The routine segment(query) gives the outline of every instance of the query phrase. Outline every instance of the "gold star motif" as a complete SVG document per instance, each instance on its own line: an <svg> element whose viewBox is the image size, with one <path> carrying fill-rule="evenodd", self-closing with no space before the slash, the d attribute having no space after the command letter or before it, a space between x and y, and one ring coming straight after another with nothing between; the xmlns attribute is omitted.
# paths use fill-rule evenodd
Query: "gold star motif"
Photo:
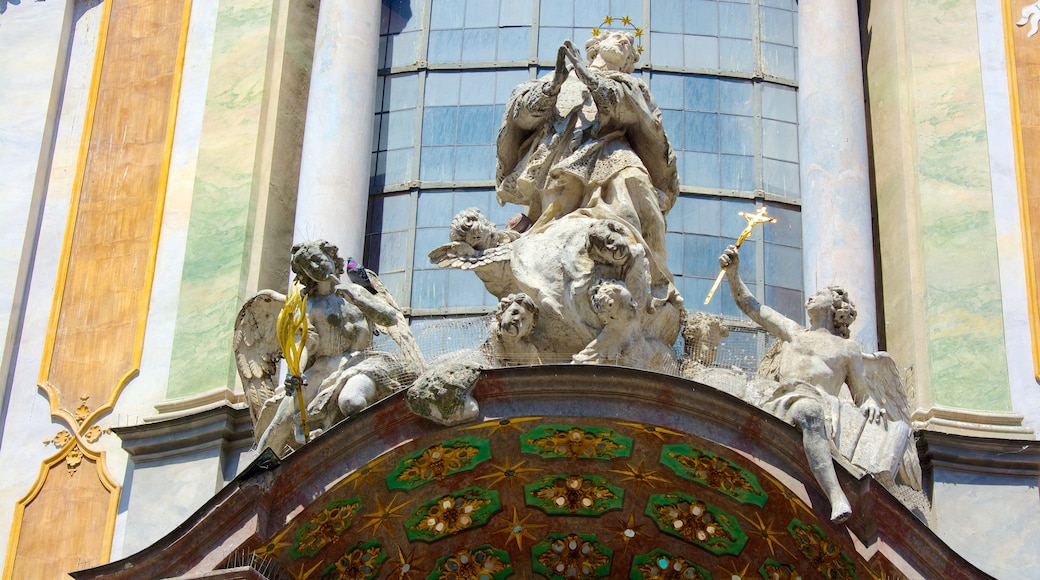
<svg viewBox="0 0 1040 580"><path fill-rule="evenodd" d="M642 461L637 468L626 462L627 470L609 470L609 472L626 476L621 479L622 482L631 481L635 481L635 491L637 494L644 483L651 489L655 488L654 482L667 482L666 479L656 476L656 471L648 471L644 469L644 464Z"/></svg>
<svg viewBox="0 0 1040 580"><path fill-rule="evenodd" d="M779 540L789 537L783 532L772 529L773 522L765 523L759 514L755 512L756 521L750 518L742 515L754 531L754 533L748 532L749 537L754 537L756 533L762 537L766 542L772 557L776 556L774 545L778 546L791 555L795 555Z"/></svg>
<svg viewBox="0 0 1040 580"><path fill-rule="evenodd" d="M302 567L296 572L290 571L294 579L295 580L302 580L313 577L314 573L326 562L319 562L309 569L305 569L305 564L300 566Z"/></svg>
<svg viewBox="0 0 1040 580"><path fill-rule="evenodd" d="M613 17L611 16L606 16L603 23L609 25L613 23Z"/></svg>
<svg viewBox="0 0 1040 580"><path fill-rule="evenodd" d="M508 432L509 430L523 431L516 425L518 424L542 419L542 417L526 417L522 418L517 418L503 419L485 422L480 424L463 428L463 430L473 430L491 428L491 431L486 435L489 437L500 431ZM593 32L594 35L599 33Z"/></svg>
<svg viewBox="0 0 1040 580"><path fill-rule="evenodd" d="M636 38L641 38L643 34L644 30L641 28L635 28L635 30L634 34ZM642 48L640 44L640 49Z"/></svg>
<svg viewBox="0 0 1040 580"><path fill-rule="evenodd" d="M734 580L743 580L753 578L746 575L751 563L747 563L741 571L737 571L736 567L737 563L731 563L732 568L728 569L723 567L718 568L725 574L725 577Z"/></svg>
<svg viewBox="0 0 1040 580"><path fill-rule="evenodd" d="M530 468L523 468L525 461L521 461L513 465L503 465L505 466L493 465L489 467L496 472L483 476L477 477L476 481L490 479L487 485L488 488L493 488L499 483L505 480L509 480L509 484L517 484L530 481L528 477L522 474L529 473L536 473L540 469Z"/></svg>
<svg viewBox="0 0 1040 580"><path fill-rule="evenodd" d="M774 487L789 503L794 511L796 512L800 509L804 511L811 516L815 517L815 515L809 507L789 489L769 474L763 472L763 474L767 480L771 482Z"/></svg>
<svg viewBox="0 0 1040 580"><path fill-rule="evenodd" d="M287 533L284 531L277 536L270 542L261 547L254 550L253 554L260 557L266 557L270 556L276 552L291 545L291 542L284 541L280 541L283 536Z"/></svg>
<svg viewBox="0 0 1040 580"><path fill-rule="evenodd" d="M417 567L423 564L425 559L420 557L416 559L414 548L406 556L398 545L397 550L397 560L392 563L393 569L390 578L394 578L398 580L406 580L415 577L422 577L422 573L418 571Z"/></svg>
<svg viewBox="0 0 1040 580"><path fill-rule="evenodd" d="M385 469L375 469L378 465L386 460L388 456L384 456L372 461L346 478L337 488L348 483L353 482L353 490L357 490L362 483L367 483L372 476L379 474L384 473Z"/></svg>
<svg viewBox="0 0 1040 580"><path fill-rule="evenodd" d="M640 45L638 46L637 47L637 53L642 54L643 52L643 47L644 46Z"/></svg>
<svg viewBox="0 0 1040 580"><path fill-rule="evenodd" d="M618 539L623 542L624 546L622 553L626 553L632 540L641 535L641 531L645 526L645 524L635 524L635 512L630 512L626 521L616 516L614 518L616 525L610 528L616 535Z"/></svg>
<svg viewBox="0 0 1040 580"><path fill-rule="evenodd" d="M365 525L359 529L362 531L372 526L373 530L373 537L380 527L385 528L388 533L392 533L392 520L397 519L404 518L404 515L397 513L402 509L411 503L410 501L399 505L395 505L398 496L396 493L385 507L378 495L375 499L378 507L377 511L362 516L368 520Z"/></svg>
<svg viewBox="0 0 1040 580"><path fill-rule="evenodd" d="M630 17L626 15L627 16L622 17L622 24L627 26L632 24L632 22Z"/></svg>
<svg viewBox="0 0 1040 580"><path fill-rule="evenodd" d="M646 436L647 438L651 438L655 437L659 440L664 441L665 439L664 435L682 436L681 433L671 430L665 428L630 422L617 422L621 425L633 428L637 430L636 435Z"/></svg>
<svg viewBox="0 0 1040 580"><path fill-rule="evenodd" d="M593 36L599 36L600 34L600 28L597 27L592 29L591 34Z"/></svg>
<svg viewBox="0 0 1040 580"><path fill-rule="evenodd" d="M523 550L522 542L525 537L531 540L537 540L536 536L529 531L532 530L546 527L546 524L527 524L527 522L533 514L529 514L522 519L518 517L517 509L514 506L512 521L508 526L495 531L495 534L508 534L506 545L511 541L515 541L519 550Z"/></svg>

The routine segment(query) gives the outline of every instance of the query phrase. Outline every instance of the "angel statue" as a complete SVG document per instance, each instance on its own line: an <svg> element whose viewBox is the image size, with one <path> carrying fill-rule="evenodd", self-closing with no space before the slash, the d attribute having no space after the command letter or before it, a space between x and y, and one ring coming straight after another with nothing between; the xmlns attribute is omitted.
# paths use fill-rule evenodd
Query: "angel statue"
<svg viewBox="0 0 1040 580"><path fill-rule="evenodd" d="M911 487L920 490L920 465L911 437L908 403L895 364L887 353L864 353L860 345L849 338L849 327L856 317L855 309L844 290L834 287L821 290L807 300L805 306L809 323L806 328L756 300L739 276L739 252L730 245L719 258L720 266L725 270L734 300L742 311L777 339L759 370L760 381L755 381L764 395L757 403L762 408L802 430L804 448L808 463L831 505L831 520L838 523L851 516L851 507L838 482L832 460L832 448L844 465L851 466L854 474L872 473L885 485L892 484L897 474ZM847 386L858 409L850 413L838 399L843 385Z"/></svg>
<svg viewBox="0 0 1040 580"><path fill-rule="evenodd" d="M297 433L301 416L292 391L301 387L306 402L305 416L316 428L310 431L315 435L412 382L423 364L422 356L400 310L377 276L371 271L366 272L368 283L364 287L341 277L344 273L344 260L338 256L338 248L322 239L293 245L290 266L302 288L306 304L307 331L299 367L305 373L303 382L286 377L285 388L276 388L281 352L276 335L276 319L286 300L286 296L271 290L263 290L244 304L237 317L233 345L253 424L258 449L270 447L281 456L304 443ZM372 350L373 335L382 330L402 348L400 355Z"/></svg>

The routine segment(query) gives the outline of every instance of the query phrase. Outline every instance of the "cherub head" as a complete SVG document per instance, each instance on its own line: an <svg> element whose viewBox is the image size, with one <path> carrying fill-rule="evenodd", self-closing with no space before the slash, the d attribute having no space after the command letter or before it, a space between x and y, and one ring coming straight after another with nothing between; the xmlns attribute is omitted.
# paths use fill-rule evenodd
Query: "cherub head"
<svg viewBox="0 0 1040 580"><path fill-rule="evenodd" d="M586 246L589 256L594 262L614 266L624 266L631 259L631 251L627 234L624 227L621 223L611 220L600 220L590 228Z"/></svg>
<svg viewBox="0 0 1040 580"><path fill-rule="evenodd" d="M496 229L495 225L482 214L478 208L472 207L459 212L451 221L449 233L450 240L454 242L464 242L476 249L487 249L493 239Z"/></svg>
<svg viewBox="0 0 1040 580"><path fill-rule="evenodd" d="M293 245L291 255L291 269L296 275L296 280L303 284L308 293L319 282L342 275L344 271L344 260L338 256L338 247L324 240L312 240Z"/></svg>
<svg viewBox="0 0 1040 580"><path fill-rule="evenodd" d="M684 353L686 357L704 366L708 366L714 363L717 357L722 338L729 336L729 332L718 316L702 312L688 312L682 331L682 336L684 340Z"/></svg>
<svg viewBox="0 0 1040 580"><path fill-rule="evenodd" d="M605 325L618 321L626 321L634 317L637 306L630 292L622 282L615 280L604 280L590 289L591 304L601 323Z"/></svg>
<svg viewBox="0 0 1040 580"><path fill-rule="evenodd" d="M529 296L523 293L514 293L502 298L498 305L495 314L498 330L501 335L517 339L524 338L530 335L537 321L539 308Z"/></svg>
<svg viewBox="0 0 1040 580"><path fill-rule="evenodd" d="M632 33L620 31L601 31L599 35L591 37L585 44L585 49L588 61L591 65L595 60L597 56L601 56L603 60L609 67L625 73L631 73L634 69L634 65L639 59L639 54L634 44L635 37Z"/></svg>
<svg viewBox="0 0 1040 580"><path fill-rule="evenodd" d="M832 329L833 333L844 338L850 338L850 326L856 320L857 312L846 291L842 287L832 286L825 289L821 289L808 299L805 306L810 322L830 316L833 323Z"/></svg>

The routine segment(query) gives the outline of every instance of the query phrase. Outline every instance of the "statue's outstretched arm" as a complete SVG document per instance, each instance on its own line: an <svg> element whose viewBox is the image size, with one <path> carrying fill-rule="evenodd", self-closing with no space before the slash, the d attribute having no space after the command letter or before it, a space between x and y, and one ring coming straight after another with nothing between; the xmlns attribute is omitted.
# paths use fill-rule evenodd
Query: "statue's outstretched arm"
<svg viewBox="0 0 1040 580"><path fill-rule="evenodd" d="M394 308L378 297L374 296L362 287L351 282L343 282L336 286L337 293L356 305L370 322L383 326L393 325L396 321L396 312Z"/></svg>

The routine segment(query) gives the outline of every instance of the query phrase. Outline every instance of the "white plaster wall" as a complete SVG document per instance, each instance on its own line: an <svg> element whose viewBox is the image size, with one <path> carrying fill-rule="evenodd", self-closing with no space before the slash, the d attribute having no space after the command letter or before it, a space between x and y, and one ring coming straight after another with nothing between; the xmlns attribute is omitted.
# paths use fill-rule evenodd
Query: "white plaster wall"
<svg viewBox="0 0 1040 580"><path fill-rule="evenodd" d="M1009 89L1001 3L984 0L977 0L979 38L993 196L994 216L997 234L1005 343L1013 409L1024 417L1023 424L1040 432L1040 387L1035 380L1031 347L1032 339L1029 321L1022 225L1020 218L1011 117Z"/></svg>

